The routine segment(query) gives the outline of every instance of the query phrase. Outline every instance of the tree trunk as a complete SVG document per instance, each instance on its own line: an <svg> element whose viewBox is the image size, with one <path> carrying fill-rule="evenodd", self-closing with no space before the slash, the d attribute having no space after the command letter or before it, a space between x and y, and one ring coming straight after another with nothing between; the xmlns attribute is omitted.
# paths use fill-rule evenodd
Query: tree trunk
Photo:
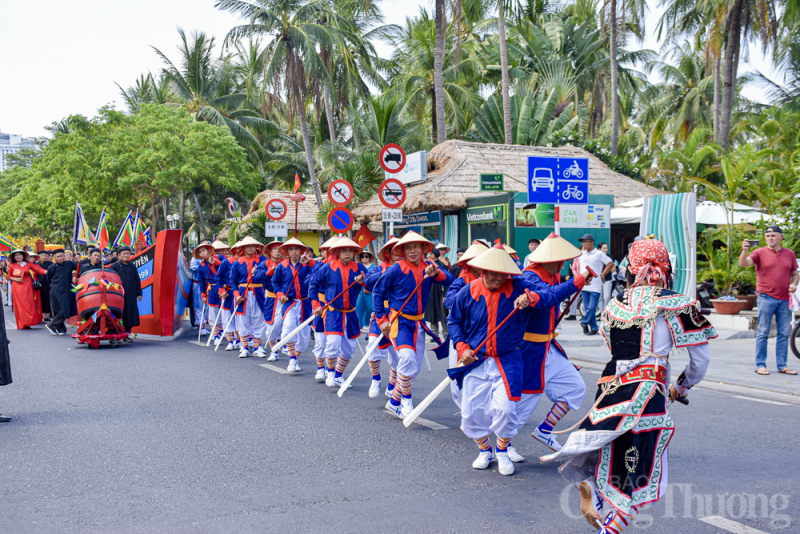
<svg viewBox="0 0 800 534"><path fill-rule="evenodd" d="M462 29L462 0L455 0L454 13L454 23L456 34L456 45L454 61L455 68L457 69L460 62L461 49L462 37L461 33Z"/></svg>
<svg viewBox="0 0 800 534"><path fill-rule="evenodd" d="M446 130L443 81L443 73L445 46L445 38L446 26L444 8L445 0L436 0L435 9L436 38L435 43L434 74L434 87L436 103L435 110L436 134L436 143L443 143L446 139Z"/></svg>
<svg viewBox="0 0 800 534"><path fill-rule="evenodd" d="M182 242L185 238L184 224L185 218L185 209L186 195L185 191L181 191L180 196L180 226L179 226L182 231L182 238L181 236Z"/></svg>
<svg viewBox="0 0 800 534"><path fill-rule="evenodd" d="M438 138L437 123L436 118L437 116L436 93L434 90L430 95L431 97L432 125L431 136L431 142L436 145Z"/></svg>
<svg viewBox="0 0 800 534"><path fill-rule="evenodd" d="M310 177L318 208L322 206L322 198L319 184L317 180L308 129L307 120L304 107L300 98L296 98L301 129L306 154L306 158Z"/></svg>
<svg viewBox="0 0 800 534"><path fill-rule="evenodd" d="M610 6L609 27L609 35L611 91L611 151L614 156L618 156L618 130L619 126L618 99L617 53L617 22L616 18L617 0L611 0Z"/></svg>
<svg viewBox="0 0 800 534"><path fill-rule="evenodd" d="M209 235L208 230L205 223L201 208L196 194L194 191L192 192L197 211L200 222L201 228L202 226L203 234L205 239L209 239Z"/></svg>
<svg viewBox="0 0 800 534"><path fill-rule="evenodd" d="M721 111L719 130L717 142L723 149L727 151L730 126L730 121L735 93L736 80L735 76L736 68L735 62L738 58L738 52L740 41L740 21L742 9L742 0L734 0L730 13L730 20L724 66Z"/></svg>
<svg viewBox="0 0 800 534"><path fill-rule="evenodd" d="M157 199L157 195L154 194L152 198L151 213L151 220L152 230L153 234L157 234L158 230L158 207L159 203Z"/></svg>
<svg viewBox="0 0 800 534"><path fill-rule="evenodd" d="M714 84L713 107L713 127L714 135L717 136L719 132L720 122L720 58L718 53L715 53L713 60L713 80Z"/></svg>
<svg viewBox="0 0 800 534"><path fill-rule="evenodd" d="M505 144L509 145L513 144L513 139L511 119L510 101L509 86L508 59L506 42L503 0L498 0L498 27L501 62L502 94Z"/></svg>
<svg viewBox="0 0 800 534"><path fill-rule="evenodd" d="M325 108L327 119L330 137L332 143L336 143L336 136L334 123L333 116L333 111L329 86L325 83L324 92L324 98Z"/></svg>

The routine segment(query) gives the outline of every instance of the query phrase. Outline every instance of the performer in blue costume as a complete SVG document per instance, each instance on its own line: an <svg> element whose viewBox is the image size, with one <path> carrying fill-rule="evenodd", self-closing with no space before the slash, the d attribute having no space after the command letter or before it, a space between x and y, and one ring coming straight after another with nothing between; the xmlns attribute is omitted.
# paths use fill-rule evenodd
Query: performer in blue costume
<svg viewBox="0 0 800 534"><path fill-rule="evenodd" d="M396 381L397 354L390 340L385 337L379 340L381 333L373 312L371 315L367 349L369 356L368 360L372 374L372 380L369 391L369 398L377 398L380 392L381 380L380 368L382 360L388 358L390 369L389 383L386 390L386 396L390 397ZM371 293L380 278L388 268L402 258L392 255L392 249L400 240L395 237L391 237L378 252L378 258L381 264L371 266L365 279L365 289ZM377 347L370 352L375 343L379 343ZM388 306L387 302L383 303Z"/></svg>
<svg viewBox="0 0 800 534"><path fill-rule="evenodd" d="M217 282L219 295L221 300L222 312L221 320L225 330L225 334L228 341L225 351L231 351L241 348L235 319L231 321L230 319L233 312L234 300L233 288L231 278L231 272L233 264L237 262L239 253L238 242L230 248L230 255L225 261L221 262L220 266L217 272Z"/></svg>
<svg viewBox="0 0 800 534"><path fill-rule="evenodd" d="M327 369L325 357L325 350L327 338L325 332L324 317L315 317L313 324L314 337L315 343L313 351L317 365L317 372L314 379L318 382L326 382L327 371L334 372L333 368ZM312 269L308 278L309 288L313 278L323 266L333 260L332 256L328 255L328 249L340 239L338 235L335 235L319 246L320 253L322 260L317 262ZM317 299L321 304L325 304L324 293L317 293Z"/></svg>
<svg viewBox="0 0 800 534"><path fill-rule="evenodd" d="M217 273L222 261L227 259L215 256L215 248L213 244L206 243L200 245L193 250L193 257L201 261L198 267L197 273L198 281L198 286L200 290L202 302L207 306L208 310L207 315L209 322L216 321L212 328L211 334L216 341L220 337L223 327L218 319L221 300L219 296L219 287L217 284Z"/></svg>
<svg viewBox="0 0 800 534"><path fill-rule="evenodd" d="M267 259L259 254L264 246L252 237L248 236L238 244L242 254L236 263L232 265L230 277L237 306L235 319L240 338L241 346L239 357L244 359L250 355L249 347L253 346L253 356L261 358L266 357L266 353L261 345L265 332L266 325L263 313L265 298L264 279L260 283L253 280L257 265Z"/></svg>

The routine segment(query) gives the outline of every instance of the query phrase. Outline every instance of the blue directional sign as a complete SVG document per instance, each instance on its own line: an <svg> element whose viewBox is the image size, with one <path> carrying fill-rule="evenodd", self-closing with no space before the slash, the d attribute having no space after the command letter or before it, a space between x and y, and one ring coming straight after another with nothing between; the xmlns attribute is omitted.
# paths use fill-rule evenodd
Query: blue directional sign
<svg viewBox="0 0 800 534"><path fill-rule="evenodd" d="M532 156L528 157L528 202L540 204L588 204L588 158L553 157Z"/></svg>

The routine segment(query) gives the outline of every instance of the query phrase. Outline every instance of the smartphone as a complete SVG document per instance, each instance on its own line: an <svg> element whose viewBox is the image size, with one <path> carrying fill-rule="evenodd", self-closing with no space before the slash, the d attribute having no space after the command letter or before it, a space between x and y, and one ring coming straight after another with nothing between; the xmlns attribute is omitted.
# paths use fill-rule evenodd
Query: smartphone
<svg viewBox="0 0 800 534"><path fill-rule="evenodd" d="M748 240L750 249L757 248L759 245L759 240Z"/></svg>

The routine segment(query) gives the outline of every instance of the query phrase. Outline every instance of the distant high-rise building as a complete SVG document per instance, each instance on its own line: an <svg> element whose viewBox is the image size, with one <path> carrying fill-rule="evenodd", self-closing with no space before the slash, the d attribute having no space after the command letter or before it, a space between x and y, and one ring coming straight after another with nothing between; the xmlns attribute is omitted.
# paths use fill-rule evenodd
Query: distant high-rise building
<svg viewBox="0 0 800 534"><path fill-rule="evenodd" d="M4 171L7 167L5 156L9 154L17 153L22 148L36 148L35 138L30 137L26 138L19 135L4 133L0 130L0 172Z"/></svg>

